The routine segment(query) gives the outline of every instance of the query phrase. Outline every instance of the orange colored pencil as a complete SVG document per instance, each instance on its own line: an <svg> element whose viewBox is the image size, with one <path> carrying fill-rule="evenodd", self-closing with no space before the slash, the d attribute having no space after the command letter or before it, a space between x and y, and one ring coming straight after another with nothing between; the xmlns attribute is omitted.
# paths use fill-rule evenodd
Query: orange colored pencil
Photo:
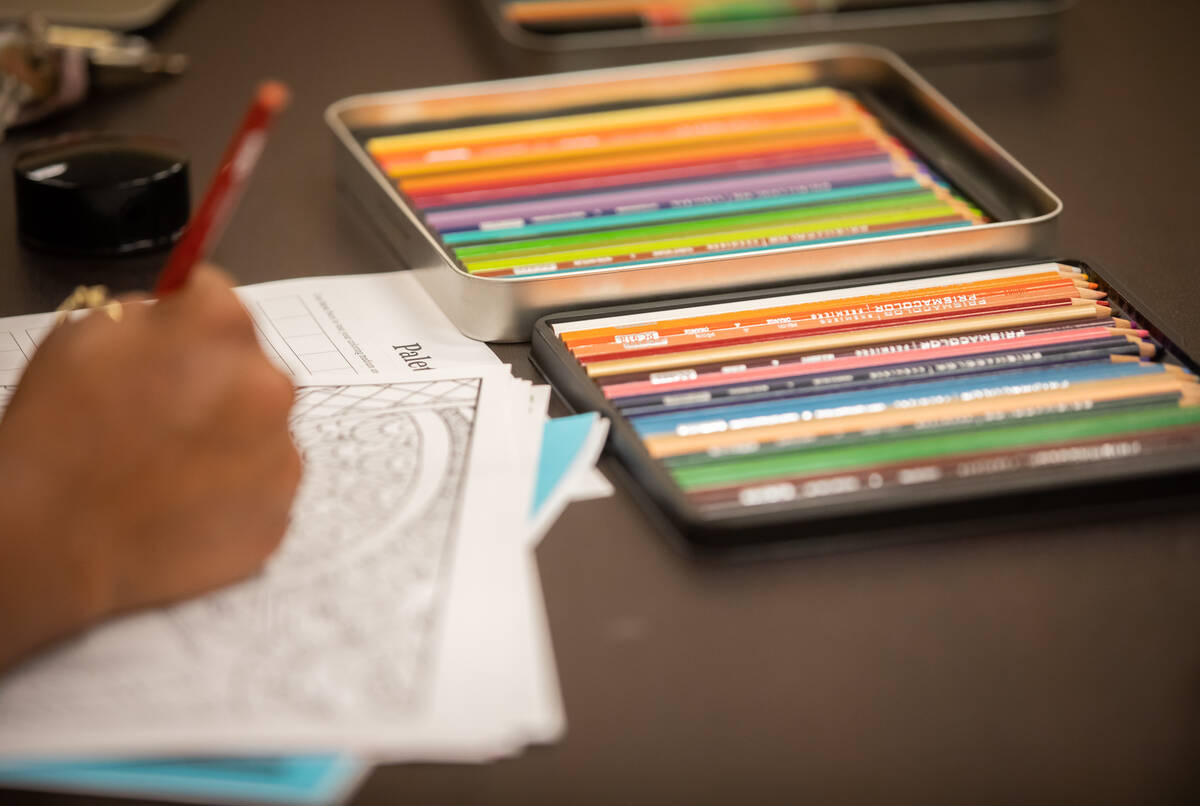
<svg viewBox="0 0 1200 806"><path fill-rule="evenodd" d="M839 104L765 111L752 115L725 115L617 130L504 140L477 145L453 146L412 151L380 152L375 154L381 165L391 176L406 177L461 170L467 168L476 169L537 160L561 160L596 154L606 154L672 144L679 146L739 137L743 138L809 130L836 121L847 121L856 118Z"/></svg>
<svg viewBox="0 0 1200 806"><path fill-rule="evenodd" d="M658 169L683 164L708 163L729 158L747 158L778 153L794 154L843 146L880 144L878 138L866 132L855 122L839 124L818 135L802 136L788 135L683 149L678 154L665 155L656 151L647 154L637 153L629 155L584 157L571 161L568 167L555 163L514 168L493 168L401 180L400 185L404 191L416 194L446 193L468 189L550 181L652 168Z"/></svg>
<svg viewBox="0 0 1200 806"><path fill-rule="evenodd" d="M794 317L817 311L846 307L884 305L937 296L972 294L999 295L1017 293L1038 293L1045 289L1065 296L1096 300L1103 299L1103 293L1080 287L1074 281L1055 272L1047 272L1016 278L1010 277L972 283L962 283L832 300L801 303L702 316L665 320L625 327L613 327L564 332L559 338L572 349L593 344L611 344L653 339L685 332L714 331L727 327L758 324L784 317Z"/></svg>
<svg viewBox="0 0 1200 806"><path fill-rule="evenodd" d="M1111 321L1116 327L1129 328L1132 324L1127 320L1112 317L1110 308L1095 304L1058 308L1039 309L981 316L801 337L704 349L687 350L659 355L650 355L595 362L585 366L589 376L596 377L657 371L710 363L803 352L828 350L861 345L910 340L965 332L1088 320Z"/></svg>
<svg viewBox="0 0 1200 806"><path fill-rule="evenodd" d="M912 307L896 306L873 309L858 307L831 309L812 313L806 317L785 317L758 324L746 324L714 330L691 331L657 338L653 340L584 345L571 351L581 363L618 359L630 355L655 355L702 347L712 347L799 336L805 334L845 332L919 322L979 317L1006 311L1061 309L1086 306L1090 309L1105 303L1066 297L1052 290L1047 294L985 296L973 294L934 299L925 297Z"/></svg>

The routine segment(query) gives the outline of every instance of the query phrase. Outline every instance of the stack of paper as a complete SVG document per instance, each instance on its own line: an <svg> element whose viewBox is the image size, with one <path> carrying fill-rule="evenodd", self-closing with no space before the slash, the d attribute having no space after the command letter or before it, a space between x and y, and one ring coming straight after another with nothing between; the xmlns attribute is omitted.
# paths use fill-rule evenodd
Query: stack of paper
<svg viewBox="0 0 1200 806"><path fill-rule="evenodd" d="M299 386L292 430L307 465L286 540L260 576L193 601L124 618L99 627L11 671L0 683L0 782L127 791L156 795L321 803L343 795L362 771L356 759L482 761L514 753L529 743L553 741L563 733L564 721L532 546L572 496L607 492L593 474L606 425L591 415L546 425L548 390L513 378L485 346L460 337L407 274L271 282L241 290L269 353L293 374ZM0 325L25 356L48 326L46 317L12 317ZM0 381L14 383L21 367L15 365Z"/></svg>

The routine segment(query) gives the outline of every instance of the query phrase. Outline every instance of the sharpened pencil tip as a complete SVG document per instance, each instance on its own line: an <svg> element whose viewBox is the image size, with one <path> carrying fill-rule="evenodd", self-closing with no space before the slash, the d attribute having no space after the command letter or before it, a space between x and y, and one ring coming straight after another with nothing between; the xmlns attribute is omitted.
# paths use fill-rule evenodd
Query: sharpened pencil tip
<svg viewBox="0 0 1200 806"><path fill-rule="evenodd" d="M290 89L283 83L276 80L269 80L262 83L258 89L258 99L274 111L279 111L286 107L290 100Z"/></svg>

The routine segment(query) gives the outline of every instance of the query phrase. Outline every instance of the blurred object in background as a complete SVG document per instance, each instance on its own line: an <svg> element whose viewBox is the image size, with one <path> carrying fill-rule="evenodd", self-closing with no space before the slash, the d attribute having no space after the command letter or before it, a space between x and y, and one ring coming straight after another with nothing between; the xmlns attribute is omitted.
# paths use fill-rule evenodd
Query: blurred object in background
<svg viewBox="0 0 1200 806"><path fill-rule="evenodd" d="M17 155L13 168L19 236L25 245L48 251L86 257L128 255L163 249L174 243L182 233L190 212L188 161L179 143L159 136L76 133L40 142Z"/></svg>
<svg viewBox="0 0 1200 806"><path fill-rule="evenodd" d="M156 22L177 4L178 0L0 0L0 20L11 22L19 20L31 13L37 13L53 23L100 27L125 31L140 29Z"/></svg>
<svg viewBox="0 0 1200 806"><path fill-rule="evenodd" d="M720 54L793 45L851 41L888 47L909 58L969 59L1051 49L1056 43L1058 15L1074 0L470 0L484 6L496 31L490 31L509 67L525 72L577 69Z"/></svg>
<svg viewBox="0 0 1200 806"><path fill-rule="evenodd" d="M101 91L136 86L159 77L177 75L186 68L187 58L181 54L164 54L154 51L147 39L103 29L75 27L50 24L40 15L30 14L17 25L0 32L0 139L9 128L41 120L83 102L93 90Z"/></svg>

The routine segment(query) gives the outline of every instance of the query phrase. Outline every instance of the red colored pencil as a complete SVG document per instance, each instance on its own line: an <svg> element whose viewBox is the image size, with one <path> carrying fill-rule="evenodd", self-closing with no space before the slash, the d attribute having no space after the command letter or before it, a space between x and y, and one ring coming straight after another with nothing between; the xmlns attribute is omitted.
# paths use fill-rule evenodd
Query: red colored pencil
<svg viewBox="0 0 1200 806"><path fill-rule="evenodd" d="M267 134L276 117L287 105L290 93L285 85L276 81L267 81L260 86L239 128L233 137L199 207L180 240L172 251L155 287L155 295L162 296L184 286L194 265L209 254L233 211L265 145Z"/></svg>
<svg viewBox="0 0 1200 806"><path fill-rule="evenodd" d="M422 209L470 204L510 201L533 196L598 191L603 189L700 179L714 176L724 178L731 174L747 173L808 166L824 166L830 162L854 160L888 154L879 144L867 138L854 143L810 151L786 150L771 154L694 164L639 169L629 172L609 174L591 174L573 178L521 183L506 186L454 191L434 194L404 192ZM896 175L910 176L910 170Z"/></svg>
<svg viewBox="0 0 1200 806"><path fill-rule="evenodd" d="M601 391L610 399L655 394L672 394L723 385L760 383L780 378L853 370L899 363L953 359L960 356L1000 352L1007 353L1071 343L1106 339L1112 337L1111 328L1092 326L1068 330L1039 332L1027 335L1014 335L1006 339L988 339L951 345L935 344L931 347L863 355L850 355L806 362L802 357L734 371L716 369L684 375L673 381L632 380L604 385ZM1141 346L1140 336L1122 333L1132 342Z"/></svg>
<svg viewBox="0 0 1200 806"><path fill-rule="evenodd" d="M761 139L737 140L664 152L660 150L580 157L564 163L555 161L508 167L472 170L400 179L400 189L411 196L419 197L512 187L524 184L558 182L624 174L633 171L658 170L674 168L700 168L719 161L824 154L832 150L877 147L885 147L873 133L863 131L851 122L817 136L790 133Z"/></svg>
<svg viewBox="0 0 1200 806"><path fill-rule="evenodd" d="M910 313L899 311L863 312L859 321L827 323L821 320L799 320L744 326L714 331L667 336L654 341L609 345L591 345L572 351L576 359L585 364L634 356L658 355L696 349L752 343L810 335L841 333L907 324L969 318L999 313L1051 308L1069 308L1104 304L1099 302L1047 297L1029 297L1011 300L1002 298L999 302L986 301L978 306L955 303L932 310Z"/></svg>
<svg viewBox="0 0 1200 806"><path fill-rule="evenodd" d="M913 298L909 306L893 305L886 308L858 304L823 307L811 306L809 311L771 317L747 317L747 321L716 323L711 327L697 327L678 332L657 332L654 337L576 345L570 347L574 356L583 363L606 356L667 352L699 344L710 346L753 339L757 337L770 338L772 334L783 332L830 332L848 329L862 329L907 321L918 321L928 318L982 315L990 311L1087 304L1107 305L1102 301L1073 297L1059 289L1049 289L1014 293L984 291L950 297L937 297L928 294Z"/></svg>

